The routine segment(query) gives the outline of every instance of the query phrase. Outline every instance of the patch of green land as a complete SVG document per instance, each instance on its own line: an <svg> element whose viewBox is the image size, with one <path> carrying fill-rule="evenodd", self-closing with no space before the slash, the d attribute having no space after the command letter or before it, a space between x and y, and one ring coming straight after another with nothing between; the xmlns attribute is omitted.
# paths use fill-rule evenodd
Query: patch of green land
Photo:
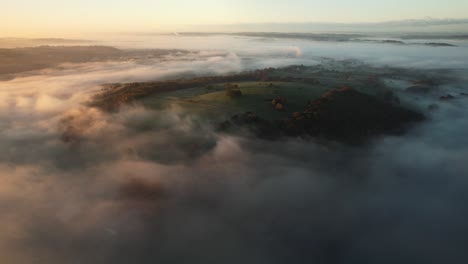
<svg viewBox="0 0 468 264"><path fill-rule="evenodd" d="M170 105L176 105L184 110L184 112L196 114L213 119L224 119L228 116L232 116L240 111L250 111L271 120L290 117L292 113L302 111L309 100L318 98L328 89L323 86L300 83L284 82L244 82L236 84L241 92L243 96L235 97L229 96L222 85L213 85L205 87L194 88L153 95L139 100L146 107L158 109L166 108ZM272 104L272 100L278 96L287 99L284 111L277 111Z"/></svg>
<svg viewBox="0 0 468 264"><path fill-rule="evenodd" d="M443 74L427 71L405 70L387 67L374 67L350 60L344 61L325 61L321 64L312 66L294 65L282 68L268 68L228 75L209 76L159 81L128 83L116 83L104 84L100 92L96 93L88 104L110 112L118 111L122 105L130 104L140 104L151 109L164 109L170 106L178 107L186 114L196 114L217 120L224 119L240 112L253 112L268 120L274 120L290 117L293 113L302 111L307 103L318 98L326 92L335 89L348 87L390 103L400 104L398 92L388 88L386 80L391 79L400 80L422 81L430 83L443 83ZM281 111L277 110L271 101L277 97L281 98ZM406 104L402 99L401 104Z"/></svg>

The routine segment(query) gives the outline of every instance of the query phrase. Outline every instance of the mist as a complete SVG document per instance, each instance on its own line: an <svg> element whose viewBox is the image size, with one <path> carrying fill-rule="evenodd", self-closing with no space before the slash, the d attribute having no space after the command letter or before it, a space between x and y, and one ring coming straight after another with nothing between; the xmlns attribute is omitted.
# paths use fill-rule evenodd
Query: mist
<svg viewBox="0 0 468 264"><path fill-rule="evenodd" d="M447 40L457 47L438 47L350 41L344 42L223 35L195 36L118 36L96 39L100 44L124 50L169 49L173 51L151 58L141 56L78 62L65 62L52 66L14 74L0 81L0 172L0 254L5 263L300 263L467 263L466 245L468 209L465 205L467 201L468 149L468 97L459 95L468 91L468 43L464 40ZM151 109L142 104L124 105L118 112L110 113L88 106L89 99L107 83L155 81L197 76L224 75L262 68L295 65L319 65L342 72L346 60L356 61L356 67L394 68L424 71L431 75L443 74L446 79L436 94L416 95L404 92L397 81L390 81L388 85L406 103L425 114L428 120L414 127L402 136L379 136L362 146L351 146L336 142L325 145L317 141L296 138L274 141L223 133L195 113L186 113L176 102L163 109ZM457 95L456 100L441 102L438 97L447 93ZM427 109L430 104L438 104L437 112Z"/></svg>

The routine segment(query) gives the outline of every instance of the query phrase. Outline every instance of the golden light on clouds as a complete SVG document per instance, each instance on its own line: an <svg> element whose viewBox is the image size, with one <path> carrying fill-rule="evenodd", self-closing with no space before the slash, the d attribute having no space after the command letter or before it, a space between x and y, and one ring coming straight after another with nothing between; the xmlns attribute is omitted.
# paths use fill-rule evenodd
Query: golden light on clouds
<svg viewBox="0 0 468 264"><path fill-rule="evenodd" d="M254 1L241 0L235 1L231 0L169 1L151 1L147 0L127 1L105 1L75 0L67 1L49 0L39 1L25 0L4 2L0 11L0 36L14 36L67 35L83 33L122 32L137 32L190 30L193 25L221 25L241 23L266 23L331 22L349 23L360 22L373 22L427 17L450 18L464 18L468 12L468 2L455 0L447 1L426 1L418 0L409 2L401 0L391 2L363 0L357 5L355 1L347 0L331 1L327 2L298 0L278 3L264 0ZM419 8L424 5L424 9Z"/></svg>

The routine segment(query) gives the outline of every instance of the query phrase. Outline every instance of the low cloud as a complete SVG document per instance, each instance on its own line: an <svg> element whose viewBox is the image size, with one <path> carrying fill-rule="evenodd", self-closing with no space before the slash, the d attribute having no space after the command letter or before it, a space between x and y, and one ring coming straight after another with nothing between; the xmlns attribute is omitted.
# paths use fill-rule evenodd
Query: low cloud
<svg viewBox="0 0 468 264"><path fill-rule="evenodd" d="M404 136L378 138L367 146L353 147L292 139L279 142L219 134L206 122L173 104L162 110L145 109L142 105L123 107L119 113L104 113L83 104L103 83L141 81L207 74L225 74L254 68L271 63L275 66L304 63L318 63L326 48L299 44L256 52L251 45L239 52L210 50L145 62L103 62L63 65L63 70L49 69L0 83L0 210L0 251L6 263L205 263L274 263L299 262L342 263L465 263L468 258L463 242L468 233L465 221L468 216L466 185L468 142L465 137L468 130L466 98L460 97L452 102L438 102L436 98L407 95L407 100L422 108L437 101L440 110L428 114L431 119ZM450 91L461 92L459 72L450 71L455 81L445 86ZM408 58L411 67L422 64L427 60L416 56ZM388 58L374 57L364 62L370 63L381 60L393 66L390 53Z"/></svg>

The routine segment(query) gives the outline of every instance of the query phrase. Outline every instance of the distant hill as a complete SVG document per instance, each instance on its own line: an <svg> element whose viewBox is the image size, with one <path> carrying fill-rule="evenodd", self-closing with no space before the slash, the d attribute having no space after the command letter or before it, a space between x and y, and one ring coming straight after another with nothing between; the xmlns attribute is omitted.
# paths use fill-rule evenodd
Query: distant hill
<svg viewBox="0 0 468 264"><path fill-rule="evenodd" d="M0 49L0 75L12 74L42 69L56 66L63 63L80 63L113 60L126 60L130 58L151 57L157 57L167 55L176 52L183 52L178 50L121 50L116 48L105 46L41 46L37 47L20 48L8 49Z"/></svg>

